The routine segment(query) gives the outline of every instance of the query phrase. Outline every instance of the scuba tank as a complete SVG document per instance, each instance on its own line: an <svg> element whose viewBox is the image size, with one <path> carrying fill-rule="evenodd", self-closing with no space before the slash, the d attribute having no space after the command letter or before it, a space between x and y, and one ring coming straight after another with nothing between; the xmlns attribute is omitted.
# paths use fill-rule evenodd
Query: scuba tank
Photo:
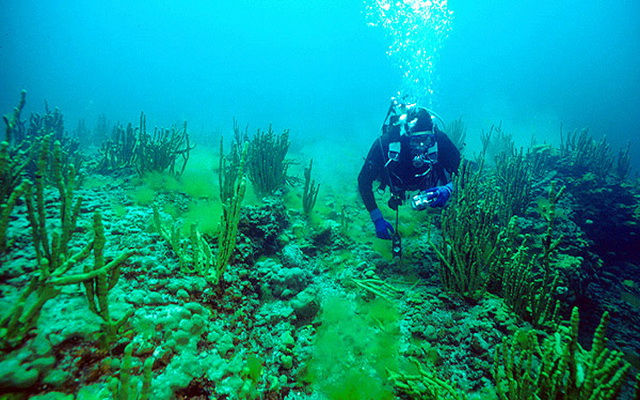
<svg viewBox="0 0 640 400"><path fill-rule="evenodd" d="M389 136L389 150L387 156L388 160L385 167L392 161L398 161L400 152L400 139L402 135L406 133L406 126L407 112L410 107L415 105L409 105L402 103L396 98L392 96L389 108L382 126L382 134Z"/></svg>

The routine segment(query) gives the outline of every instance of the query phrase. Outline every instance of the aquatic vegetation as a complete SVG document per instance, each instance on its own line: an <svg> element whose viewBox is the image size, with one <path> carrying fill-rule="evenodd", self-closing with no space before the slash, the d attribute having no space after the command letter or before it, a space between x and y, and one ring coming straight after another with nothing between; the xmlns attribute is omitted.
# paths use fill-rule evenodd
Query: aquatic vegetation
<svg viewBox="0 0 640 400"><path fill-rule="evenodd" d="M502 155L505 154L515 154L515 146L512 134L505 132L502 128L501 124L498 125L492 125L487 133L482 131L481 136L482 150L478 160L479 164L483 160L492 162Z"/></svg>
<svg viewBox="0 0 640 400"><path fill-rule="evenodd" d="M59 268L61 263L69 258L68 247L71 236L75 231L82 201L82 198L75 196L76 182L77 177L75 167L71 165L64 167L62 160L62 152L60 142L56 141L53 145L54 149L53 155L48 153L50 146L51 136L47 136L41 143L36 161L37 171L33 185L25 197L28 213L28 217L32 231L32 237L36 253L36 260L41 268L55 270ZM58 191L60 212L60 221L59 232L48 234L44 195L46 171L50 165L55 179L54 183Z"/></svg>
<svg viewBox="0 0 640 400"><path fill-rule="evenodd" d="M8 231L10 217L17 202L29 188L29 182L23 181L16 189L12 191L8 198L3 200L0 206L0 254L4 253L7 249L8 245L7 229ZM1 153L0 157L2 157Z"/></svg>
<svg viewBox="0 0 640 400"><path fill-rule="evenodd" d="M241 206L245 193L245 180L243 176L237 181L234 196L227 202L223 206L222 226L220 232L218 244L219 247L217 257L217 279L219 279L226 268L229 261L235 248L237 239L238 227L241 216Z"/></svg>
<svg viewBox="0 0 640 400"><path fill-rule="evenodd" d="M25 140L39 136L52 135L54 141L60 141L68 150L71 145L77 148L77 140L70 138L65 134L63 113L59 109L49 110L47 102L45 102L45 112L41 114L34 112L30 115Z"/></svg>
<svg viewBox="0 0 640 400"><path fill-rule="evenodd" d="M61 162L65 168L72 164L79 171L84 168L85 157L79 150L80 145L78 139L67 135L64 126L64 120L62 112L57 108L52 111L48 108L48 104L45 101L45 111L42 115L36 112L32 112L27 123L23 122L16 126L24 126L24 133L20 143L16 143L14 146L25 152L28 157L33 161L37 158L38 151L43 141L49 143L48 151L53 152L53 144L59 142L62 150ZM32 177L35 173L36 167L35 162L30 162L26 169L27 174ZM48 167L46 173L48 178L52 180L55 179L51 175L52 171ZM18 113L15 118L20 118Z"/></svg>
<svg viewBox="0 0 640 400"><path fill-rule="evenodd" d="M127 312L118 320L112 319L109 309L108 295L110 290L113 289L120 277L120 268L123 262L132 256L137 251L128 251L123 253L111 262L106 263L104 257L104 249L106 240L102 223L102 217L100 213L96 211L93 218L94 228L94 239L92 243L94 260L94 265L90 267L85 263L84 271L85 275L78 278L83 283L90 310L97 315L103 320L101 338L104 347L108 348L116 342L123 326L128 322L134 311Z"/></svg>
<svg viewBox="0 0 640 400"><path fill-rule="evenodd" d="M105 342L112 342L119 329L127 318L117 321L111 320L108 312L107 291L113 287L119 276L118 269L122 263L131 256L133 252L122 253L119 257L109 263L105 263L102 253L103 239L99 235L102 228L100 214L96 213L94 219L94 227L97 239L90 242L80 252L73 254L64 262L53 270L45 261L40 265L40 270L32 276L27 287L22 293L12 308L0 319L0 348L5 351L18 345L24 341L26 335L34 326L43 306L58 295L61 287L81 283L85 284L87 296L90 302L90 308L104 320ZM68 274L69 270L81 263L91 255L93 249L95 260L93 266L85 268L83 273Z"/></svg>
<svg viewBox="0 0 640 400"><path fill-rule="evenodd" d="M54 172L48 164L38 167L37 162L38 157L45 152L58 151L58 163L63 165L59 167L67 169L73 163L76 170L81 166L82 158L77 150L78 143L64 135L63 120L61 112L57 109L53 112L49 111L48 106L44 115L33 113L30 118L28 125L20 116L26 102L26 91L22 91L20 99L12 114L3 116L6 127L4 140L0 142L0 217L0 255L6 248L6 232L9 215L17 200L27 189L29 185L25 177L35 178L36 173L44 174L49 180L55 180ZM54 142L58 145L60 149L53 149Z"/></svg>
<svg viewBox="0 0 640 400"><path fill-rule="evenodd" d="M113 377L109 382L109 387L114 400L147 400L150 396L152 376L152 369L155 358L152 356L146 358L142 369L141 386L138 390L138 383L136 377L132 376L132 359L134 342L130 342L125 348L123 358L121 362L120 369L118 377Z"/></svg>
<svg viewBox="0 0 640 400"><path fill-rule="evenodd" d="M180 260L181 269L185 272L196 273L214 284L218 283L225 270L235 248L238 225L240 218L240 209L245 189L244 178L241 178L236 187L236 193L223 207L223 215L221 219L221 226L218 236L218 250L215 254L207 240L198 229L196 223L191 223L188 244L184 243L180 233L182 229L177 223L173 223L171 227L167 228L162 224L158 210L154 206L154 221L156 229L169 244Z"/></svg>
<svg viewBox="0 0 640 400"><path fill-rule="evenodd" d="M189 136L187 130L187 125L186 121L181 129L174 127L170 129L164 128L155 128L153 134L146 133L146 119L143 114L141 118L141 127L137 151L137 160L136 171L141 175L147 172L154 171L167 171L172 174L180 176L184 171L189 159L190 152L193 148L189 142Z"/></svg>
<svg viewBox="0 0 640 400"><path fill-rule="evenodd" d="M607 350L605 332L609 318L608 313L603 314L594 334L591 348L588 352L578 344L578 331L579 317L578 308L573 308L569 327L559 327L555 334L540 340L534 330L520 331L511 338L507 339L497 348L493 374L500 400L522 400L535 398L576 400L589 399L617 399L625 378L631 366L623 360L621 352Z"/></svg>
<svg viewBox="0 0 640 400"><path fill-rule="evenodd" d="M220 139L220 149L218 174L220 197L221 202L225 202L234 195L234 186L240 174L245 174L245 167L241 168L241 164L246 163L248 148L249 150L247 129L242 132L237 121L234 118L233 125L234 136L229 154L225 154L224 149L224 135Z"/></svg>
<svg viewBox="0 0 640 400"><path fill-rule="evenodd" d="M285 158L289 147L289 131L285 130L280 134L276 134L271 127L266 131L258 130L251 139L247 139L249 144L246 164L249 178L257 191L262 196L270 194L276 190L283 187L286 183L289 163Z"/></svg>
<svg viewBox="0 0 640 400"><path fill-rule="evenodd" d="M22 180L22 175L29 160L26 149L21 147L25 134L24 122L20 118L20 114L26 102L26 91L22 91L20 100L18 104L14 109L13 114L3 116L6 127L4 140L0 142L0 204L5 205L14 191L20 184Z"/></svg>
<svg viewBox="0 0 640 400"><path fill-rule="evenodd" d="M517 248L514 253L506 258L502 270L494 275L499 275L500 292L514 312L538 328L550 330L555 328L559 322L560 312L560 302L554 297L560 282L560 277L554 256L562 239L554 231L556 220L556 206L564 191L565 186L557 190L553 184L548 195L548 206L545 210L543 217L547 225L538 243L529 235L525 235L522 242ZM514 216L508 229L512 231L516 220ZM513 232L504 237L513 238Z"/></svg>
<svg viewBox="0 0 640 400"><path fill-rule="evenodd" d="M463 393L451 386L450 383L437 377L435 372L427 369L424 365L414 358L409 359L415 366L417 374L400 373L392 371L389 372L389 378L397 388L399 392L413 399L454 400L464 400L467 398Z"/></svg>
<svg viewBox="0 0 640 400"><path fill-rule="evenodd" d="M6 132L5 140L8 146L17 147L26 139L27 132L26 134L25 122L21 120L20 115L26 103L26 96L27 92L23 89L18 104L14 109L12 115L3 115L3 120L6 126Z"/></svg>
<svg viewBox="0 0 640 400"><path fill-rule="evenodd" d="M205 238L199 230L196 222L190 223L190 232L188 245L184 243L180 233L182 229L177 223L173 223L170 228L166 228L162 223L157 207L153 207L155 229L169 244L180 260L181 269L185 272L196 273L203 277L213 284L217 284L225 270L235 248L242 201L244 198L246 185L244 176L242 172L244 167L244 155L237 167L236 180L232 195L222 204L223 212L221 220L221 225L218 235L218 249L216 255Z"/></svg>
<svg viewBox="0 0 640 400"><path fill-rule="evenodd" d="M318 329L313 356L309 362L307 379L330 399L393 399L393 392L391 386L385 382L386 369L396 370L398 365L398 353L399 339L397 310L385 300L379 299L369 304L365 303L356 304L344 298L335 296L325 300L322 309L321 324Z"/></svg>
<svg viewBox="0 0 640 400"><path fill-rule="evenodd" d="M497 189L502 197L501 201L503 205L499 211L501 221L505 225L513 215L524 215L525 212L531 200L532 184L532 171L528 161L528 154L525 154L523 148L519 151L503 152L496 157L495 176Z"/></svg>
<svg viewBox="0 0 640 400"><path fill-rule="evenodd" d="M113 288L119 277L119 268L123 262L133 255L133 251L125 252L109 263L105 262L103 251L106 240L100 212L96 210L93 217L94 238L78 251L73 252L69 246L72 237L76 231L82 198L74 199L76 173L72 164L64 171L61 145L57 140L54 144L54 152L51 156L47 151L51 137L47 136L42 142L37 161L38 172L34 183L30 184L24 193L33 244L35 249L37 269L32 275L28 285L12 308L0 321L0 346L4 349L18 345L33 326L43 306L60 293L60 287L81 283L85 285L89 308L104 320L105 343L111 343L128 316L123 317L121 321L113 321L109 313L107 297L109 289ZM60 222L58 228L51 233L45 207L44 193L45 189L45 170L50 162L59 196L59 212ZM85 262L82 273L69 273L93 253L94 259L93 266Z"/></svg>
<svg viewBox="0 0 640 400"><path fill-rule="evenodd" d="M177 177L183 165L180 155L173 170L148 172L135 179L135 147L129 146L144 129L142 125L121 131L133 159L123 171L107 170L108 180L89 167L84 186L63 142L43 133L30 142L16 186L7 193L0 217L0 234L6 231L1 273L5 279L0 304L7 312L0 320L0 392L65 398L161 399L184 398L365 398L516 399L519 383L536 393L528 381L542 382L548 359L559 366L546 386L570 384L573 375L582 390L606 375L605 365L627 371L617 352L604 351L604 328L598 328L592 352L586 352L559 322L566 309L583 300L585 287L607 293L602 282L615 286L613 273L597 275L602 262L577 220L585 216L612 221L613 237L622 226L633 232L635 220L621 221L639 210L636 183L607 179L603 183L594 171L573 172L570 158L551 146L514 151L508 135L492 130L490 142L502 137L494 149L511 148L490 164L465 163L456 181L456 191L448 208L419 214L403 208L398 216L406 253L402 260L392 259L388 242L372 238L367 217L352 193L322 193L312 178L312 162L293 171L306 180L286 177L291 160L284 159L279 187L263 195L247 206L244 157L250 158L251 143L234 122L234 140L227 155L221 139L219 159L209 151L191 152L188 167ZM627 291L601 302L611 311L614 339L629 331L618 328L634 307L635 287L627 282ZM14 148L5 141L0 166L11 172ZM61 117L33 119L41 126L60 127ZM615 341L632 361L634 340ZM288 140L270 130L272 146L288 147ZM521 360L535 360L524 379L519 376ZM601 368L590 368L586 360L606 360ZM610 375L616 385L622 384L624 376ZM86 163L94 166L103 153Z"/></svg>
<svg viewBox="0 0 640 400"><path fill-rule="evenodd" d="M101 158L96 170L105 173L130 168L140 176L153 172L159 172L166 171L173 175L178 176L184 172L191 152L194 148L190 145L186 120L181 129L176 127L168 128L155 128L152 134L146 131L146 115L141 112L139 126L135 129L130 122L125 129L122 125L115 125L110 138L103 143L100 150Z"/></svg>
<svg viewBox="0 0 640 400"><path fill-rule="evenodd" d="M544 231L536 241L529 235L521 235L517 215L524 215L529 204L532 190L530 167L526 154L522 151L501 154L491 175L482 162L478 171L471 171L468 165L463 166L459 176L454 180L456 189L452 205L442 213L440 242L431 241L431 245L440 262L438 270L440 278L445 288L470 298L477 299L488 291L501 295L516 314L540 328L553 329L558 321L560 309L555 294L560 282L553 256L563 238L554 231L556 220L556 206L566 187L557 188L551 184L542 217L545 222Z"/></svg>
<svg viewBox="0 0 640 400"><path fill-rule="evenodd" d="M448 123L446 127L446 134L452 141L461 152L466 147L466 141L467 129L462 119L454 120Z"/></svg>
<svg viewBox="0 0 640 400"><path fill-rule="evenodd" d="M430 242L432 248L440 261L438 270L440 278L445 288L468 297L477 298L485 292L489 281L490 271L495 268L494 264L498 261L496 250L500 231L495 222L501 202L498 192L490 189L483 181L483 167L476 171L472 171L469 164L464 164L459 175L454 180L456 194L452 199L451 205L443 212L441 224L441 242Z"/></svg>
<svg viewBox="0 0 640 400"><path fill-rule="evenodd" d="M7 246L7 232L10 216L18 200L29 187L29 182L22 180L22 173L28 161L28 158L19 156L13 153L9 147L9 141L2 141L0 144L0 254L5 253ZM8 123L7 131L10 131Z"/></svg>
<svg viewBox="0 0 640 400"><path fill-rule="evenodd" d="M303 210L306 215L309 215L313 209L315 205L317 198L320 184L316 184L314 180L311 179L311 173L313 162L312 158L309 163L309 167L306 167L304 171L304 176L305 180L302 199L303 205Z"/></svg>
<svg viewBox="0 0 640 400"><path fill-rule="evenodd" d="M128 123L126 127L119 124L115 125L110 136L102 144L100 150L102 157L96 169L97 171L106 172L113 171L134 166L136 143L137 145L137 129L134 129L131 123Z"/></svg>
<svg viewBox="0 0 640 400"><path fill-rule="evenodd" d="M535 258L530 255L530 249L525 242L518 247L513 255L505 261L499 277L495 279L498 280L500 285L499 292L504 298L506 303L514 313L524 318L529 317L528 312L534 289L531 283L534 277L535 265L536 267Z"/></svg>
<svg viewBox="0 0 640 400"><path fill-rule="evenodd" d="M605 136L599 141L594 140L590 135L587 128L580 131L576 130L567 134L566 138L562 134L560 149L561 155L569 159L569 166L576 176L589 172L595 174L599 180L603 181L610 177L614 164L614 158L612 155L610 147Z"/></svg>
<svg viewBox="0 0 640 400"><path fill-rule="evenodd" d="M113 323L109 318L106 296L109 286L117 280L117 271L110 280L105 277L119 268L120 264L130 257L132 253L124 253L117 259L106 264L102 252L105 242L100 213L96 210L93 223L94 239L90 241L80 250L72 250L69 244L76 230L82 199L74 195L78 179L75 166L70 159L71 147L64 148L63 142L69 143L63 136L62 114L57 110L53 113L48 111L42 116L33 113L28 130L23 130L24 125L19 116L25 101L24 91L19 104L11 118L5 118L8 139L19 147L28 142L27 148L16 153L21 160L19 167L3 162L3 172L16 177L21 182L8 199L3 199L2 213L0 223L0 240L2 251L6 251L6 233L8 218L19 197L24 197L28 221L31 228L31 238L35 253L35 271L31 275L29 283L11 309L2 316L0 340L3 350L16 346L23 341L25 336L32 328L44 305L59 294L62 286L85 283L88 297L92 302L92 309L104 319L106 336L114 336ZM59 223L52 229L45 199L45 187L49 180L58 191ZM95 263L90 267L85 261L83 273L68 273L80 264L93 253ZM9 155L9 140L2 145L3 157ZM32 171L26 171L30 161ZM23 175L32 175L31 180Z"/></svg>
<svg viewBox="0 0 640 400"><path fill-rule="evenodd" d="M567 190L575 198L576 206L573 210L576 214L573 218L593 243L594 250L603 257L615 258L633 256L640 245L640 238L638 226L638 219L634 212L638 202L638 187L628 180L628 146L622 149L616 158L606 137L595 141L586 129L579 132L575 131L564 137L558 156L553 159L555 168L564 177ZM627 180L623 180L623 175Z"/></svg>
<svg viewBox="0 0 640 400"><path fill-rule="evenodd" d="M625 181L628 177L631 171L630 155L629 154L631 142L627 142L627 145L619 151L617 159L616 164L615 172L617 177L620 182Z"/></svg>

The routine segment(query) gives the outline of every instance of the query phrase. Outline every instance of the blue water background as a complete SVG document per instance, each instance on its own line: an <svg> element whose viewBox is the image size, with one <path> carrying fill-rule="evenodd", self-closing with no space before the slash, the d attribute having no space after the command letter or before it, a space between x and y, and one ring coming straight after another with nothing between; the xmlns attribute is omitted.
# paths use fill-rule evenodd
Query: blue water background
<svg viewBox="0 0 640 400"><path fill-rule="evenodd" d="M192 134L207 137L230 132L233 117L254 129L272 126L278 130L290 127L293 141L315 143L327 152L349 151L363 156L378 132L391 96L400 88L400 73L386 53L389 41L383 28L367 26L361 0L237 0L233 1L175 0L153 1L3 0L0 30L0 110L5 114L16 104L21 89L28 90L28 111L43 111L44 100L62 109L69 132L84 117L90 129L102 113L112 122L136 122L141 110L146 113L149 125L166 126L188 119ZM504 1L450 0L448 6L454 13L453 27L437 62L432 107L448 120L462 117L468 125L469 148L477 147L480 131L501 122L504 130L514 134L520 145L529 144L531 138L558 144L561 123L565 131L588 127L596 138L606 134L615 151L631 139L634 163L640 166L640 4L636 1Z"/></svg>

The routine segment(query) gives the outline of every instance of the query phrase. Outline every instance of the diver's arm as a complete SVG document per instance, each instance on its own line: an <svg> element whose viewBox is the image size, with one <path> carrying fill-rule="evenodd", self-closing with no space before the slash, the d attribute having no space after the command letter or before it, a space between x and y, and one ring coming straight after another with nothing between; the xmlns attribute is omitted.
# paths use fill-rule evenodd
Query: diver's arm
<svg viewBox="0 0 640 400"><path fill-rule="evenodd" d="M438 162L435 168L438 186L428 189L427 192L431 195L430 200L431 200L430 207L444 207L447 203L454 189L453 180L453 174L457 172L460 161L460 151L445 133L436 129L436 138L438 145Z"/></svg>
<svg viewBox="0 0 640 400"><path fill-rule="evenodd" d="M381 239L391 240L394 233L394 229L391 223L384 219L382 213L378 208L373 193L373 183L382 173L384 169L384 158L382 150L382 142L379 138L372 146L358 177L358 183L359 189L362 199L374 225L377 237Z"/></svg>
<svg viewBox="0 0 640 400"><path fill-rule="evenodd" d="M379 176L383 167L382 162L382 152L380 140L376 140L372 146L361 170L358 176L358 186L360 194L366 208L370 212L378 207L377 206L373 192L373 183Z"/></svg>

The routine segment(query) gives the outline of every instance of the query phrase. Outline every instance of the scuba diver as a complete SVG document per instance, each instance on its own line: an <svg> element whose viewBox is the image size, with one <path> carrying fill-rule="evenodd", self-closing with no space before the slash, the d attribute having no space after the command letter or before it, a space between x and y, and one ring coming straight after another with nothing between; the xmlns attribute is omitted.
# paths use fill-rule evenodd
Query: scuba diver
<svg viewBox="0 0 640 400"><path fill-rule="evenodd" d="M359 192L375 226L376 237L394 241L392 248L394 256L399 256L401 251L400 238L397 232L398 218L398 208L408 197L406 192L419 192L411 198L412 209L422 210L428 207L444 207L453 192L452 174L457 172L460 161L460 151L447 135L435 125L430 111L415 104L403 104L393 97L382 128L382 135L373 143L358 177ZM380 182L379 191L389 187L391 194L388 206L396 212L396 230L383 216L375 201L372 186L375 180Z"/></svg>

